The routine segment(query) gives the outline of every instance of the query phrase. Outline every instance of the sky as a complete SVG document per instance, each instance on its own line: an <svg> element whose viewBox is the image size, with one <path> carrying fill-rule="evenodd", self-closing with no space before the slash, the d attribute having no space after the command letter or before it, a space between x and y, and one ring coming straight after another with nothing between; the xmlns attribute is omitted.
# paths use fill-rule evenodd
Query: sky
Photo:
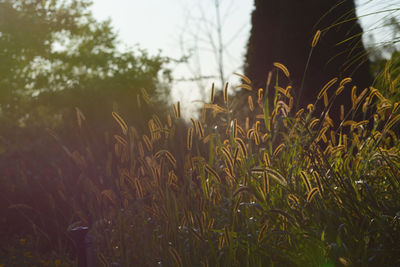
<svg viewBox="0 0 400 267"><path fill-rule="evenodd" d="M97 0L93 0L92 12L96 19L101 20L110 19L122 42L121 48L138 46L145 49L151 54L160 54L177 60L185 56L190 56L188 63L172 63L169 67L173 68L173 75L175 79L173 86L173 99L183 101L181 106L187 109L194 101L206 98L212 82L219 84L219 79L215 77L218 71L215 49L218 45L218 37L216 29L217 21L215 0ZM241 72L246 45L251 25L250 20L253 4L253 0L220 0L220 16L222 37L225 80L232 83L236 81L232 72ZM383 18L388 16L390 12L372 15L368 14L384 9L400 8L400 0L355 0L359 7L356 12L361 18L361 24L368 34L372 33L377 41L381 42L390 39L390 32L382 30L380 26L384 22ZM200 82L187 81L199 76L212 76Z"/></svg>
<svg viewBox="0 0 400 267"><path fill-rule="evenodd" d="M162 55L178 60L185 55L191 55L190 63L172 63L170 67L173 68L173 75L176 80L173 85L173 100L183 100L182 107L190 105L195 101L204 98L213 81L218 82L218 78L212 78L200 83L181 80L189 80L197 76L215 76L217 72L216 68L217 64L210 39L217 43L217 35L211 23L215 23L216 13L214 0L148 0L144 1L134 0L94 0L92 10L96 19L103 20L110 18L114 27L124 44L130 46L138 46L145 49L151 54L157 54L160 50ZM220 9L224 48L224 65L227 81L233 79L230 74L234 72L240 72L242 64L245 47L250 29L250 16L253 6L252 1L246 0L221 0Z"/></svg>

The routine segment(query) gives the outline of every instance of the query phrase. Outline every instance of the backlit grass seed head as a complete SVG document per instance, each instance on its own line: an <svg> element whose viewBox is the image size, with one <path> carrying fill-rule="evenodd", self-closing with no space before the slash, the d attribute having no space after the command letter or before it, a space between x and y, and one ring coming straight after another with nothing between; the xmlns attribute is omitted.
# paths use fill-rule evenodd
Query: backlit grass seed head
<svg viewBox="0 0 400 267"><path fill-rule="evenodd" d="M127 141L122 137L118 135L114 135L114 137L118 142L119 143L123 145L125 148L127 145Z"/></svg>
<svg viewBox="0 0 400 267"><path fill-rule="evenodd" d="M236 138L237 136L238 127L236 126L238 126L237 123L237 119L234 119L232 124L233 126L233 138Z"/></svg>
<svg viewBox="0 0 400 267"><path fill-rule="evenodd" d="M340 120L343 121L344 119L344 105L341 105L340 108Z"/></svg>
<svg viewBox="0 0 400 267"><path fill-rule="evenodd" d="M282 143L274 150L273 155L276 157L281 151L285 146L285 145L286 144Z"/></svg>
<svg viewBox="0 0 400 267"><path fill-rule="evenodd" d="M190 120L194 129L195 129L195 133L198 134L197 124L196 123L194 119L192 118L190 118Z"/></svg>
<svg viewBox="0 0 400 267"><path fill-rule="evenodd" d="M400 119L400 114L398 114L398 115L394 117L384 126L384 130L387 131L393 127Z"/></svg>
<svg viewBox="0 0 400 267"><path fill-rule="evenodd" d="M242 153L243 157L247 159L247 150L246 146L244 142L241 138L237 137L236 136L235 140L239 146Z"/></svg>
<svg viewBox="0 0 400 267"><path fill-rule="evenodd" d="M368 88L365 88L360 94L357 98L356 96L353 104L353 108L355 109L358 104L364 97L368 91ZM366 101L369 105L371 103L372 97L369 98L367 97ZM368 102L367 100L368 99Z"/></svg>
<svg viewBox="0 0 400 267"><path fill-rule="evenodd" d="M393 104L393 108L392 112L393 114L397 113L400 107L400 102L396 102Z"/></svg>
<svg viewBox="0 0 400 267"><path fill-rule="evenodd" d="M146 90L144 89L146 88L141 88L141 90L142 96L146 103L146 104L150 105L151 101L150 102L150 98Z"/></svg>
<svg viewBox="0 0 400 267"><path fill-rule="evenodd" d="M297 205L299 205L300 202L299 201L298 197L293 194L290 194L288 197L288 199Z"/></svg>
<svg viewBox="0 0 400 267"><path fill-rule="evenodd" d="M205 169L208 174L209 172L209 175L214 176L220 184L222 181L220 177L217 172L208 165L205 165Z"/></svg>
<svg viewBox="0 0 400 267"><path fill-rule="evenodd" d="M277 171L273 169L266 167L265 170L267 176L270 177L283 186L287 186L287 182L283 176Z"/></svg>
<svg viewBox="0 0 400 267"><path fill-rule="evenodd" d="M269 88L271 82L272 76L272 71L269 71L267 78L266 87L267 88Z"/></svg>
<svg viewBox="0 0 400 267"><path fill-rule="evenodd" d="M252 111L254 111L254 107L253 100L252 96L249 95L248 97L248 101L249 109Z"/></svg>
<svg viewBox="0 0 400 267"><path fill-rule="evenodd" d="M232 73L235 75L239 77L245 82L248 84L251 84L251 80L246 76L238 73Z"/></svg>
<svg viewBox="0 0 400 267"><path fill-rule="evenodd" d="M224 88L224 103L227 104L228 102L228 82L226 82Z"/></svg>
<svg viewBox="0 0 400 267"><path fill-rule="evenodd" d="M214 83L212 83L211 90L210 103L213 104L214 103L215 91Z"/></svg>
<svg viewBox="0 0 400 267"><path fill-rule="evenodd" d="M319 191L317 187L316 187L312 189L311 189L308 194L307 197L307 202L311 202L314 197Z"/></svg>
<svg viewBox="0 0 400 267"><path fill-rule="evenodd" d="M204 106L204 104L201 111L201 122L204 123L206 122L206 112L207 110Z"/></svg>
<svg viewBox="0 0 400 267"><path fill-rule="evenodd" d="M322 96L323 98L324 93L334 84L337 82L338 78L334 77L336 78L331 79L328 83L325 84L319 93L317 99L321 99Z"/></svg>
<svg viewBox="0 0 400 267"><path fill-rule="evenodd" d="M227 148L223 147L221 150L225 156L228 161L228 162L231 168L232 166L233 168L234 161L230 153Z"/></svg>
<svg viewBox="0 0 400 267"><path fill-rule="evenodd" d="M295 117L298 118L304 113L304 108L302 108L296 112Z"/></svg>
<svg viewBox="0 0 400 267"><path fill-rule="evenodd" d="M339 88L335 91L335 95L339 95L343 90L345 88L344 85L343 85L339 86Z"/></svg>
<svg viewBox="0 0 400 267"><path fill-rule="evenodd" d="M178 252L174 247L170 246L169 245L168 250L169 252L173 258L175 262L175 266L182 267L183 267L183 264L182 259Z"/></svg>
<svg viewBox="0 0 400 267"><path fill-rule="evenodd" d="M238 85L234 87L233 86L233 90L240 89L240 88L244 89L248 91L253 91L253 89L251 85L247 84L241 84L239 85Z"/></svg>
<svg viewBox="0 0 400 267"><path fill-rule="evenodd" d="M342 86L346 85L346 84L351 82L352 80L352 78L348 77L346 78L345 78L340 82L340 86Z"/></svg>
<svg viewBox="0 0 400 267"><path fill-rule="evenodd" d="M307 106L307 110L310 112L312 112L314 109L314 105L312 104L308 104Z"/></svg>
<svg viewBox="0 0 400 267"><path fill-rule="evenodd" d="M115 112L112 112L112 115L117 122L120 126L124 134L126 135L128 130L128 127L126 123L122 118L122 117Z"/></svg>
<svg viewBox="0 0 400 267"><path fill-rule="evenodd" d="M153 146L151 141L150 140L147 135L143 135L142 138L146 146L148 151L152 151L153 150Z"/></svg>
<svg viewBox="0 0 400 267"><path fill-rule="evenodd" d="M282 65L284 64L278 62L274 62L273 65L274 66L279 69L283 72L285 76L289 78L290 74L288 70L285 65Z"/></svg>
<svg viewBox="0 0 400 267"><path fill-rule="evenodd" d="M335 131L331 130L330 132L330 136L332 144L335 145L336 143L336 135Z"/></svg>
<svg viewBox="0 0 400 267"><path fill-rule="evenodd" d="M318 30L317 31L314 36L311 44L312 48L314 48L317 44L320 38L321 32L322 31Z"/></svg>
<svg viewBox="0 0 400 267"><path fill-rule="evenodd" d="M199 121L197 121L197 125L199 133L199 137L202 138L204 137L204 129L201 122Z"/></svg>
<svg viewBox="0 0 400 267"><path fill-rule="evenodd" d="M258 146L260 143L260 137L258 132L256 131L254 131L254 140L256 145Z"/></svg>
<svg viewBox="0 0 400 267"><path fill-rule="evenodd" d="M193 128L189 128L187 134L187 149L190 150L191 150L192 146L193 134Z"/></svg>
<svg viewBox="0 0 400 267"><path fill-rule="evenodd" d="M270 165L270 160L269 155L266 151L265 153L264 151L263 160L265 167L271 166Z"/></svg>
<svg viewBox="0 0 400 267"><path fill-rule="evenodd" d="M324 106L327 107L329 103L327 94L326 91L323 95L323 98Z"/></svg>
<svg viewBox="0 0 400 267"><path fill-rule="evenodd" d="M248 130L246 135L247 139L251 139L255 130L252 128Z"/></svg>
<svg viewBox="0 0 400 267"><path fill-rule="evenodd" d="M258 90L258 102L261 102L263 97L263 90L264 89L260 88Z"/></svg>
<svg viewBox="0 0 400 267"><path fill-rule="evenodd" d="M265 234L266 234L268 227L268 222L265 222L261 227L258 233L257 240L258 244L262 243L262 242L265 238Z"/></svg>
<svg viewBox="0 0 400 267"><path fill-rule="evenodd" d="M175 118L179 118L180 117L176 106L174 105L176 104L172 104L172 107Z"/></svg>
<svg viewBox="0 0 400 267"><path fill-rule="evenodd" d="M306 187L308 192L310 192L312 187L311 188L311 183L309 179L307 174L303 171L300 172L302 173L300 173L304 183Z"/></svg>
<svg viewBox="0 0 400 267"><path fill-rule="evenodd" d="M267 134L266 132L262 137L262 141L265 142L268 140L269 136L268 132Z"/></svg>
<svg viewBox="0 0 400 267"><path fill-rule="evenodd" d="M310 122L309 127L311 129L313 129L316 124L320 121L320 120L316 118L314 119Z"/></svg>

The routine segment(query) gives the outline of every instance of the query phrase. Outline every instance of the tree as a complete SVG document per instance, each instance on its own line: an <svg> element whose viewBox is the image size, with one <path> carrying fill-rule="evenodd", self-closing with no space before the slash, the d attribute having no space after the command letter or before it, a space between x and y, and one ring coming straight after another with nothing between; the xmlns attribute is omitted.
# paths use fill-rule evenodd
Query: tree
<svg viewBox="0 0 400 267"><path fill-rule="evenodd" d="M3 138L9 147L13 139L12 132L20 132L23 127L32 133L35 127L39 129L61 125L67 126L74 106L79 107L100 133L109 127L103 120L111 118L111 112L117 103L119 112L131 115L127 118L138 124L144 124L145 116L151 116L150 112L142 114L138 112L137 96L141 94L141 88L145 88L152 99L161 103L167 103L168 90L160 91L161 74L165 73L166 81L169 82L169 71L162 69L167 60L159 55L150 56L143 50L121 52L117 50L118 41L109 21L97 22L88 10L92 1L82 0L59 1L55 0L0 0L0 116ZM153 110L164 105L153 105ZM162 93L159 99L154 95ZM9 131L11 139L6 135Z"/></svg>
<svg viewBox="0 0 400 267"><path fill-rule="evenodd" d="M91 177L104 176L107 156L107 144L104 137L104 131L111 131L119 125L112 119L111 112L116 110L130 125L134 125L139 132L148 126L148 120L156 111L164 111L168 98L168 86L161 86L164 77L168 85L169 72L163 67L167 60L159 55L150 56L144 50L126 51L122 52L117 49L118 41L109 21L101 22L95 21L88 9L91 1L83 0L0 0L0 201L0 213L9 220L0 222L1 233L8 236L30 230L33 225L45 230L54 241L60 235L65 236L66 225L73 216L69 201L50 200L57 203L57 209L52 209L48 201L50 192L55 191L54 183L59 172L70 177L69 182L76 183L73 179L79 176L62 151L60 144L75 150L84 151L97 161L91 161L88 172ZM36 212L30 224L17 211L7 208L14 203L23 203L29 205ZM74 107L78 107L77 113L81 121L85 116L87 123L81 127L77 125ZM45 129L50 128L53 136L58 136L59 144ZM58 223L53 217L63 218ZM142 92L141 88L146 88L147 93Z"/></svg>
<svg viewBox="0 0 400 267"><path fill-rule="evenodd" d="M272 68L273 62L283 63L290 71L294 94L299 108L314 102L318 93L325 84L334 77L344 78L349 76L353 78L353 83L358 86L361 90L371 85L372 79L369 70L369 60L361 39L363 30L358 23L355 11L355 5L353 0L305 1L272 1L254 0L255 9L252 14L252 27L247 49L245 68L245 74L252 79L255 87L265 87L266 75ZM346 112L350 110L351 104L349 88L336 98L335 104L329 114L335 121L339 121L340 105L344 105ZM310 58L311 43L317 30L321 30L321 37ZM273 92L270 90L268 98L272 104Z"/></svg>
<svg viewBox="0 0 400 267"><path fill-rule="evenodd" d="M216 88L222 91L225 83L231 74L241 68L241 59L236 55L232 54L235 43L248 29L248 22L239 16L242 12L240 3L232 0L228 1L217 0L197 1L190 0L186 2L185 12L187 19L181 32L179 44L183 55L186 55L185 60L189 77L181 81L195 81L200 91L203 100L208 98L209 92L205 89L208 83L215 82ZM230 27L226 27L229 23Z"/></svg>

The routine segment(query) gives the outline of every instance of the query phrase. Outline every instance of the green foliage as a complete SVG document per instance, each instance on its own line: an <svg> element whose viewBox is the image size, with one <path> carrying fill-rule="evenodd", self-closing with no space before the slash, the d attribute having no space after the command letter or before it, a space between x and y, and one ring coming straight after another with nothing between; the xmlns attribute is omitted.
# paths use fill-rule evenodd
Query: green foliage
<svg viewBox="0 0 400 267"><path fill-rule="evenodd" d="M104 110L117 109L125 114L138 113L136 100L141 88L146 88L150 96L154 97L157 91L159 103L166 103L168 91L158 91L157 88L168 88L160 86L162 66L167 60L159 56L150 56L143 50L121 52L117 49L118 41L109 21L101 22L95 21L88 9L90 1L57 1L53 0L39 1L13 1L3 0L0 4L1 17L0 22L0 46L1 50L0 75L0 114L2 126L11 133L22 127L40 128L60 126L62 121L64 127L71 122L71 108L75 106L80 108L95 125L101 125L101 121L109 113ZM165 70L164 81L168 83L170 78ZM12 135L3 134L2 138L13 139ZM142 117L132 116L139 124ZM113 104L118 102L118 108Z"/></svg>

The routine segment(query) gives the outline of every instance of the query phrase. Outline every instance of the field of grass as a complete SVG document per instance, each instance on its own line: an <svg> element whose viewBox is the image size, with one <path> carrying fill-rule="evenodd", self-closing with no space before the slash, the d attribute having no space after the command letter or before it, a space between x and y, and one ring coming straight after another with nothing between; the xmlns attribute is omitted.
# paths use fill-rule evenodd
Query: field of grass
<svg viewBox="0 0 400 267"><path fill-rule="evenodd" d="M67 230L77 226L88 226L94 241L97 266L400 266L400 174L400 152L399 139L400 103L387 99L381 91L372 87L357 95L349 78L341 80L334 78L316 96L316 103L294 112L290 85L268 86L249 96L249 104L255 115L251 118L236 118L232 109L235 96L229 95L227 84L219 102L212 87L210 102L204 104L201 116L186 124L181 118L179 102L173 105L170 114L154 115L148 122L148 131L141 132L125 122L123 114L111 113L118 130L104 135L104 142L96 142L82 111L76 109L78 147L70 147L55 133L51 132L54 145L65 160L41 171L39 176L29 176L23 166L2 178L2 186L6 187L10 201L8 208L10 217L2 218L4 224L13 224L13 218L25 218L24 230L0 246L0 266L75 266L76 262L71 235ZM347 107L341 116L342 122L333 122L327 115L336 95L350 90L354 107ZM263 97L266 90L276 90L275 104L271 107ZM352 121L355 111L370 114L363 121ZM239 75L244 83L240 87L254 92L248 77ZM290 75L284 66L277 62L275 71L281 75ZM323 104L325 108L321 115L313 113L313 107L319 103ZM18 196L32 202L18 203ZM18 192L31 192L21 197ZM148 101L143 90L143 100Z"/></svg>

